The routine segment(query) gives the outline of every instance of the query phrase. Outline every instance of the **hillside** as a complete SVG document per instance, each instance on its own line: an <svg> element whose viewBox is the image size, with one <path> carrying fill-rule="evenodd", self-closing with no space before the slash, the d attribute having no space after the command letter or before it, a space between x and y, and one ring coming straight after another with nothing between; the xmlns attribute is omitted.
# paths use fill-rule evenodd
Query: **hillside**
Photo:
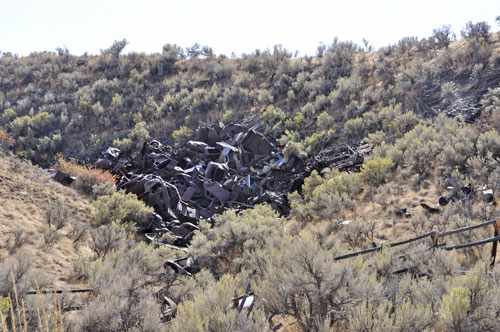
<svg viewBox="0 0 500 332"><path fill-rule="evenodd" d="M500 32L494 33L485 22L468 23L458 41L447 25L423 39L408 37L377 51L335 39L330 45L321 45L315 56L297 58L281 47L231 58L214 55L209 47L165 45L161 54L123 53L127 40L117 41L100 55L73 56L65 48L20 58L5 52L0 57L0 149L9 150L0 158L0 265L0 328L46 330L57 324L69 331L351 331L500 331L500 270L498 261L500 184ZM43 275L21 273L28 254L35 268L45 269L57 287L81 287L94 289L93 296L68 307L64 296L40 301L51 308L54 317L41 321L34 313L42 309L26 293ZM67 188L53 181L48 174L20 157L42 167L52 167L76 179ZM12 300L15 287L8 280L9 271L18 279L21 304ZM27 323L22 323L19 312L26 302ZM23 239L23 231L28 236L20 249L14 238ZM50 301L63 303L61 310Z"/></svg>
<svg viewBox="0 0 500 332"><path fill-rule="evenodd" d="M410 111L423 118L430 118L439 113L462 114L466 121L488 118L489 114L479 114L482 96L498 84L498 34L490 34L485 41L474 29L468 38L454 42L437 35L421 40L406 38L376 52L368 52L353 43L335 40L332 44L321 48L316 57L293 58L287 50L277 47L271 51L260 51L237 58L217 57L200 49L188 52L174 45L165 45L162 54L121 54L126 42L117 42L99 56L73 56L67 51L36 53L19 59L5 52L0 59L0 108L2 112L0 126L16 139L12 147L19 156L47 165L58 152L77 158L93 157L108 146L113 145L130 151L141 145L143 140L149 137L172 144L172 137L184 137L200 126L209 125L221 120L225 122L243 122L250 125L259 123L265 133L277 139L284 136L285 130L299 135L295 138L307 153L314 154L323 146L345 139L361 139L381 128L380 110L389 105L400 105L403 112ZM370 117L370 123L358 123L364 117Z"/></svg>
<svg viewBox="0 0 500 332"><path fill-rule="evenodd" d="M89 199L78 193L73 189L65 187L56 182L46 173L39 168L20 160L15 157L2 154L0 160L0 261L6 261L20 253L27 258L35 269L39 269L51 279L57 288L68 288L78 283L71 279L73 267L72 262L79 257L90 257L92 253L86 240L74 243L66 234L71 231L73 223L87 222L92 208ZM48 211L65 211L65 224L60 230L50 233L46 215ZM58 234L53 240L50 236L52 233Z"/></svg>

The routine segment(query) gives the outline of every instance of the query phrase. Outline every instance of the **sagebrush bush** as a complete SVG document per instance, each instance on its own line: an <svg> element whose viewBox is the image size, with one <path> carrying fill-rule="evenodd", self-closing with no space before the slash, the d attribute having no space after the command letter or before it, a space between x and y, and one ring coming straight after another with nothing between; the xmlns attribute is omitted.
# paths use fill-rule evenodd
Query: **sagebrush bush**
<svg viewBox="0 0 500 332"><path fill-rule="evenodd" d="M0 301L3 305L3 299L10 298L9 303L10 313L6 312L0 311L0 328L5 331L23 330L32 331L37 331L54 326L52 318L56 316L57 309L50 305L58 300L51 296L50 299L39 294L35 296L26 294L27 290L38 289L36 288L44 289L51 285L53 282L44 272L34 267L32 257L28 251L21 249L13 256L0 263ZM39 318L43 315L44 319L42 324ZM52 315L46 315L49 311Z"/></svg>
<svg viewBox="0 0 500 332"><path fill-rule="evenodd" d="M239 265L247 263L255 251L266 246L268 240L274 236L278 236L282 230L280 222L277 220L278 216L277 212L267 205L259 205L251 209L245 210L238 216L235 211L230 210L217 217L214 228L201 233L195 234L190 249L190 253L194 258L196 263L203 267L211 269L213 271L219 271L223 268L231 268L231 266L224 266L223 262L234 260L232 268L237 270Z"/></svg>
<svg viewBox="0 0 500 332"><path fill-rule="evenodd" d="M135 194L130 193L126 194L123 190L122 191L114 192L110 195L104 195L97 198L93 203L95 210L92 215L92 222L96 225L104 225L112 223L124 224L127 223L132 223L137 226L140 230L145 230L149 228L153 220L152 216L154 209L146 206L144 202L139 200Z"/></svg>
<svg viewBox="0 0 500 332"><path fill-rule="evenodd" d="M261 331L270 331L269 325L263 312L258 309L254 309L249 316L245 311L239 314L233 306L232 298L236 296L241 295L244 291L244 286L238 276L223 275L217 282L213 281L208 284L204 289L200 289L195 298L184 302L179 307L179 312L171 327L173 331L194 332L215 331L238 331L242 332Z"/></svg>
<svg viewBox="0 0 500 332"><path fill-rule="evenodd" d="M193 134L193 131L189 128L185 126L181 126L178 130L173 131L172 136L174 138L175 142L175 146L180 147L184 146L191 138Z"/></svg>
<svg viewBox="0 0 500 332"><path fill-rule="evenodd" d="M45 220L48 225L49 229L54 228L55 232L66 226L71 219L73 218L73 214L71 210L66 206L59 206L51 205L53 206L48 206L44 214Z"/></svg>
<svg viewBox="0 0 500 332"><path fill-rule="evenodd" d="M92 189L92 196L94 200L102 196L111 196L115 191L115 187L113 183L107 182L103 182L105 183L100 183L93 186Z"/></svg>
<svg viewBox="0 0 500 332"><path fill-rule="evenodd" d="M12 233L12 237L14 244L14 248L18 249L22 247L25 244L30 242L29 235L24 229L20 228L15 228L17 229L12 230L11 235Z"/></svg>
<svg viewBox="0 0 500 332"><path fill-rule="evenodd" d="M314 170L309 177L305 179L303 190L303 199L296 199L292 200L292 215L300 215L304 217L308 215L312 217L316 216L325 219L337 218L344 209L353 209L355 202L355 196L361 191L361 179L359 174L355 173L344 173L336 170L332 170L323 178ZM301 209L300 213L297 209Z"/></svg>
<svg viewBox="0 0 500 332"><path fill-rule="evenodd" d="M391 169L395 166L391 159L387 157L388 158L376 158L365 161L361 169L360 176L364 183L374 186L377 186L386 182L391 173Z"/></svg>
<svg viewBox="0 0 500 332"><path fill-rule="evenodd" d="M129 234L125 227L115 222L112 222L108 224L103 224L97 227L90 230L90 236L91 240L90 247L98 258L106 256L111 251L120 249L124 244L127 239Z"/></svg>
<svg viewBox="0 0 500 332"><path fill-rule="evenodd" d="M150 286L158 287L159 278L163 270L160 259L153 248L145 245L138 245L134 248L124 245L107 255L102 262L95 264L90 272L90 285L99 289L99 295L91 300L76 318L76 331L137 331L146 332L161 331L163 327L160 320L160 305L152 295Z"/></svg>
<svg viewBox="0 0 500 332"><path fill-rule="evenodd" d="M409 331L414 332L423 331L432 326L433 320L433 314L430 305L425 305L421 304L417 305L412 304L410 300L405 300L400 307L394 308L389 301L384 301L380 304L376 306L368 301L364 300L361 304L354 309L349 319L349 327L351 331L361 332L364 331Z"/></svg>
<svg viewBox="0 0 500 332"><path fill-rule="evenodd" d="M44 243L47 248L52 248L59 239L60 239L60 235L56 230L48 228L43 234L43 237Z"/></svg>
<svg viewBox="0 0 500 332"><path fill-rule="evenodd" d="M265 134L269 135L278 136L285 130L284 126L284 122L286 115L284 111L277 107L273 105L269 105L266 109L262 114L261 119L263 126L261 129Z"/></svg>
<svg viewBox="0 0 500 332"><path fill-rule="evenodd" d="M294 317L302 331L317 331L319 327L323 325L328 318L332 324L336 322L348 305L350 296L348 279L352 281L352 270L340 263L334 262L332 253L322 248L316 243L308 239L297 239L291 243L287 241L283 243L284 247L274 255L268 255L264 260L262 268L263 277L262 281L258 283L256 292L261 295L260 301L265 311L272 317L278 315L289 315Z"/></svg>
<svg viewBox="0 0 500 332"><path fill-rule="evenodd" d="M437 131L433 127L422 124L418 124L415 128L408 132L401 138L396 141L393 147L388 150L387 154L398 167L402 168L406 168L411 172L422 174L429 174L436 166L436 157L440 152L442 148L442 145L439 139L440 137Z"/></svg>

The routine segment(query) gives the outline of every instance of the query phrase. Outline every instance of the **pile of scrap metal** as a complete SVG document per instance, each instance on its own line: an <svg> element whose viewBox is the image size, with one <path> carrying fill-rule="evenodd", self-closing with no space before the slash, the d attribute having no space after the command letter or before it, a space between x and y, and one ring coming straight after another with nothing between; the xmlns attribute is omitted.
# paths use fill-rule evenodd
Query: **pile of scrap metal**
<svg viewBox="0 0 500 332"><path fill-rule="evenodd" d="M94 166L105 169L120 176L116 187L135 194L150 206L154 207L158 215L147 236L151 241L172 246L178 249L186 249L197 227L198 219L209 219L215 214L221 213L227 209L241 210L262 203L269 204L282 215L288 214L290 209L287 199L287 193L300 190L305 178L315 169L321 172L333 169L352 171L359 170L362 163L364 154L369 152L368 146L359 144L334 146L324 150L314 157L303 159L293 156L286 160L279 149L254 127L250 128L237 124L202 127L198 132L195 139L188 142L182 149L164 145L154 140L145 142L140 152L125 159L117 148L108 148Z"/></svg>

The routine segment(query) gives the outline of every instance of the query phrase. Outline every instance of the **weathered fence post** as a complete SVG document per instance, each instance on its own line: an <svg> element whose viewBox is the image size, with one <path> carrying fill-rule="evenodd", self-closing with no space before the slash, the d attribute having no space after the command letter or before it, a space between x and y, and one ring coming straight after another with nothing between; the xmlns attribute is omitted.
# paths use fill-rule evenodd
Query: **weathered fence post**
<svg viewBox="0 0 500 332"><path fill-rule="evenodd" d="M438 247L439 237L439 232L436 231L434 235L433 242L433 247L436 248Z"/></svg>
<svg viewBox="0 0 500 332"><path fill-rule="evenodd" d="M492 245L490 261L490 267L493 267L495 263L497 250L497 246L499 241L494 241ZM494 225L494 237L496 237L499 235L500 225L500 219L498 219Z"/></svg>

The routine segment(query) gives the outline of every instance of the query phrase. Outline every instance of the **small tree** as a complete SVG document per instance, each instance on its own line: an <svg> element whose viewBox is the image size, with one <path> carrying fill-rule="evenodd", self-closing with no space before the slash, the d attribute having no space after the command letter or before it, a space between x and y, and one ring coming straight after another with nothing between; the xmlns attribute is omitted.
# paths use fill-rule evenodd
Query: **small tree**
<svg viewBox="0 0 500 332"><path fill-rule="evenodd" d="M465 29L461 31L462 37L467 39L472 40L479 42L484 42L488 43L489 41L491 27L488 23L484 21L476 23L470 21L466 23Z"/></svg>
<svg viewBox="0 0 500 332"><path fill-rule="evenodd" d="M340 319L351 302L350 293L350 287L355 284L352 271L348 266L334 261L333 254L323 248L316 242L308 238L299 238L280 252L268 256L262 271L263 277L256 290L260 296L259 301L270 317L277 315L291 315L300 326L302 331L314 332L323 331L328 331L330 326Z"/></svg>
<svg viewBox="0 0 500 332"><path fill-rule="evenodd" d="M120 54L123 50L128 44L127 40L126 39L122 39L124 40L118 41L115 40L113 44L108 49L102 50L101 51L102 54L109 54L113 56L114 58L118 58Z"/></svg>
<svg viewBox="0 0 500 332"><path fill-rule="evenodd" d="M436 44L440 47L448 48L449 45L451 41L453 41L456 37L455 33L451 30L451 25L444 25L440 28L435 29L434 28L432 37L434 38Z"/></svg>
<svg viewBox="0 0 500 332"><path fill-rule="evenodd" d="M90 246L94 252L97 258L105 257L109 252L113 250L117 250L123 246L127 238L128 234L124 227L116 223L110 223L112 224L101 225L100 227L92 229L90 232L91 241Z"/></svg>
<svg viewBox="0 0 500 332"><path fill-rule="evenodd" d="M54 228L55 231L62 229L68 222L72 217L72 212L68 207L64 206L49 206L45 212L45 221L47 222L49 229Z"/></svg>

